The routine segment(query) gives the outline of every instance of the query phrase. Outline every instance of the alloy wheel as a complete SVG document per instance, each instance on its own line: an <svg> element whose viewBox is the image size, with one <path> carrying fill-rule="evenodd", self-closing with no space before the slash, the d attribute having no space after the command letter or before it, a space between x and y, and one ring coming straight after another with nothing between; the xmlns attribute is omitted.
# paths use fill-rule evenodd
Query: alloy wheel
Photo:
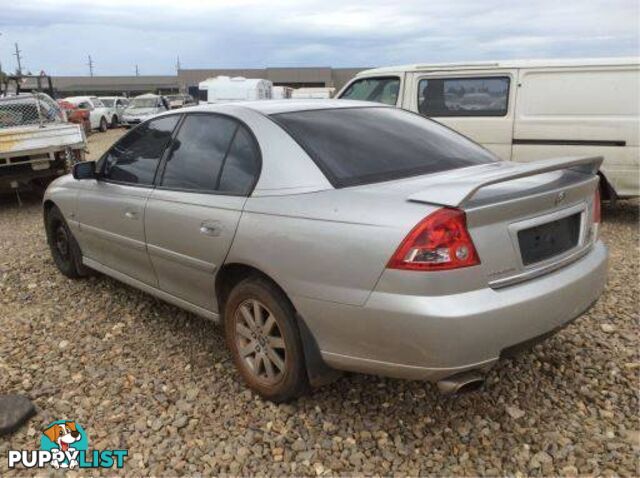
<svg viewBox="0 0 640 478"><path fill-rule="evenodd" d="M255 379L265 384L271 385L279 382L284 377L286 370L286 348L284 339L277 321L272 312L260 301L252 298L244 301L237 307L234 316L236 346L242 363Z"/></svg>

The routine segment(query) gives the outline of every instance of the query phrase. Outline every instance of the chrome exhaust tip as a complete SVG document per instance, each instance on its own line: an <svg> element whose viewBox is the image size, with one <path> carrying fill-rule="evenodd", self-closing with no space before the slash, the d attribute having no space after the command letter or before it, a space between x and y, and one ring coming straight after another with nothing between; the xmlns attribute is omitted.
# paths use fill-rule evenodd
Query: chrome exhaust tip
<svg viewBox="0 0 640 478"><path fill-rule="evenodd" d="M470 371L451 376L437 382L438 389L442 394L447 395L460 394L475 391L481 388L485 380L483 375L474 371Z"/></svg>

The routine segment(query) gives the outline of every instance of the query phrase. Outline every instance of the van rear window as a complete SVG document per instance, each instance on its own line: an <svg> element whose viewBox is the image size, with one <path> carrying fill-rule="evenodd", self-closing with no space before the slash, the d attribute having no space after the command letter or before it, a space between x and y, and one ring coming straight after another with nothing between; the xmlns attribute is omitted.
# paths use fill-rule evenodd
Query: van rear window
<svg viewBox="0 0 640 478"><path fill-rule="evenodd" d="M377 182L432 173L496 161L497 157L480 146L450 129L416 114L389 107L364 107L360 108L343 108L290 112L271 115L273 119L289 133L306 151L336 188Z"/></svg>

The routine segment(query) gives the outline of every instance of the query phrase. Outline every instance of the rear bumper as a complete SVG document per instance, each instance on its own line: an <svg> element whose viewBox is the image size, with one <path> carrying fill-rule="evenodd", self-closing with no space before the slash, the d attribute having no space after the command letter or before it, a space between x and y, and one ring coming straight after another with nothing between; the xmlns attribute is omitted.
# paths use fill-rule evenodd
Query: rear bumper
<svg viewBox="0 0 640 478"><path fill-rule="evenodd" d="M459 294L432 296L404 295L374 291L363 307L345 306L340 304L302 300L300 309L320 348L322 356L328 365L338 369L413 379L437 380L466 370L488 368L517 345L558 330L586 311L603 292L607 273L607 250L602 242L597 242L584 257L559 270L529 281L497 290L487 288Z"/></svg>

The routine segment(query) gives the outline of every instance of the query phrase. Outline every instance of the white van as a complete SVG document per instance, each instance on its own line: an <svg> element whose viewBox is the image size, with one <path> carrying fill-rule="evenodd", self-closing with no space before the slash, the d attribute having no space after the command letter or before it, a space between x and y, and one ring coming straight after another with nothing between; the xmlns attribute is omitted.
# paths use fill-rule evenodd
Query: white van
<svg viewBox="0 0 640 478"><path fill-rule="evenodd" d="M602 155L605 159L602 168L604 198L639 196L640 162L640 58L610 58L605 59L507 61L433 65L414 65L373 69L361 72L339 92L338 97L381 102L413 111L437 120L482 144L503 159L524 162L547 158L566 156Z"/></svg>
<svg viewBox="0 0 640 478"><path fill-rule="evenodd" d="M205 99L205 103L222 103L238 101L257 100L271 99L273 85L271 81L263 79L249 79L242 77L219 76L214 78L210 78L199 83L200 97Z"/></svg>

